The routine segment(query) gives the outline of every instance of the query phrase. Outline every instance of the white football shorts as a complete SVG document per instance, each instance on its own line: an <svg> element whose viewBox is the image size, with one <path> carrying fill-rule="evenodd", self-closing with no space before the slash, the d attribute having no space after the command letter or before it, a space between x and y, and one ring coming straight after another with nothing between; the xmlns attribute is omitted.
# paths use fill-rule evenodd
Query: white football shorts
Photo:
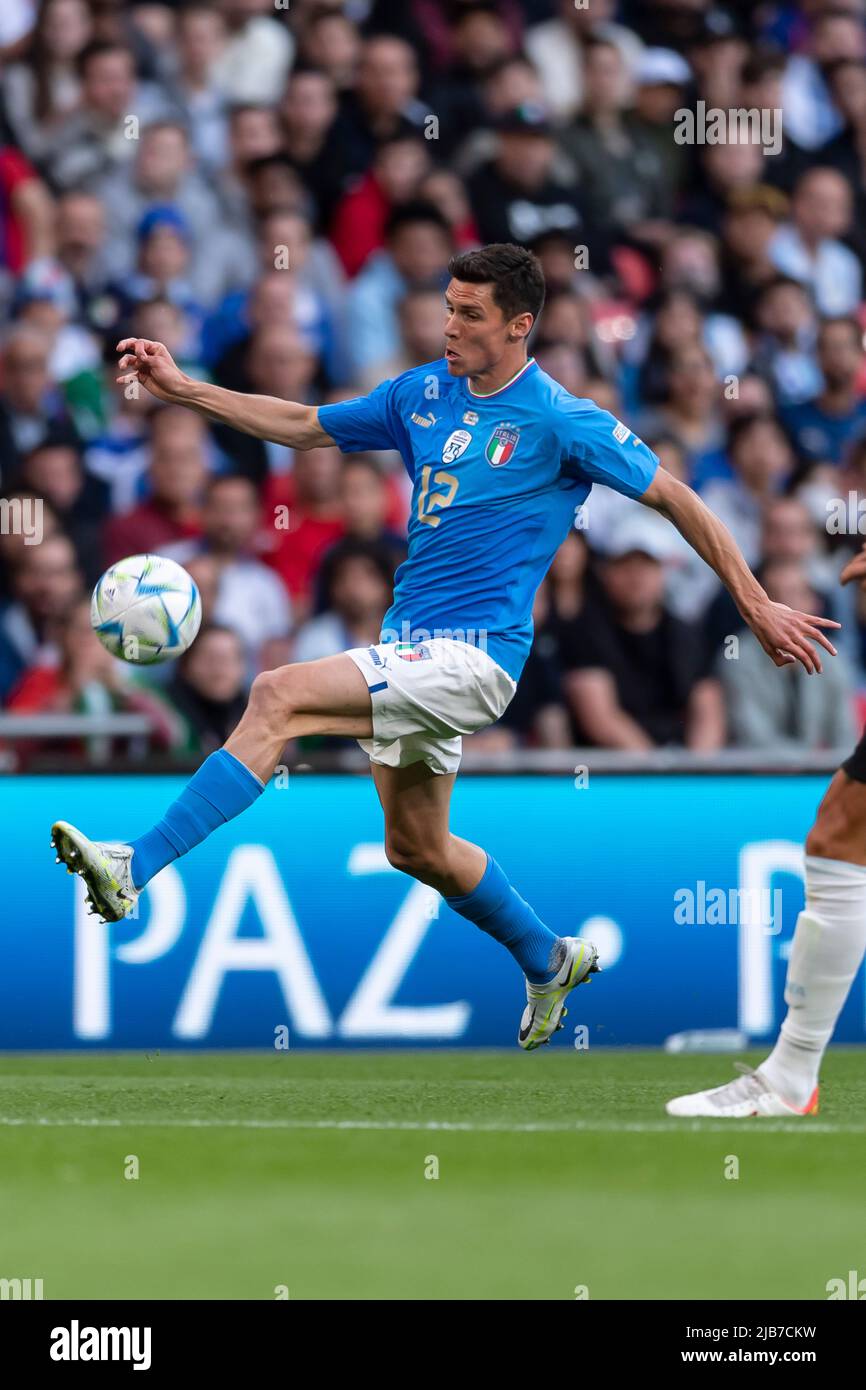
<svg viewBox="0 0 866 1390"><path fill-rule="evenodd" d="M516 682L480 648L452 638L435 638L419 643L385 643L347 651L366 679L372 702L374 738L357 741L373 762L396 768L424 760L437 775L457 772L462 754L462 735L473 733L498 720L515 694Z"/></svg>

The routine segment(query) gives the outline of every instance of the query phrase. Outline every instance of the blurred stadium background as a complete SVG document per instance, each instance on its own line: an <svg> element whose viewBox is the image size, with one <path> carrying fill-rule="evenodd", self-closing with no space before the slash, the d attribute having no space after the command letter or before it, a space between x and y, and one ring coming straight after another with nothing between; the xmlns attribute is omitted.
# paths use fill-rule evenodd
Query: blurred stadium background
<svg viewBox="0 0 866 1390"><path fill-rule="evenodd" d="M863 0L712 4L709 0L289 0L140 3L130 0L2 0L0 27L0 790L4 859L0 1017L1 1276L45 1276L47 1297L586 1297L818 1297L862 1257L852 1213L862 1195L862 1069L856 1052L830 1054L826 1122L737 1134L747 1182L726 1185L716 1177L728 1140L662 1118L667 1096L725 1079L727 1067L688 1050L766 1044L780 1023L787 948L802 899L801 845L829 774L854 742L866 708L866 603L836 581L866 533L865 349L866 29ZM515 700L500 724L468 741L454 824L474 828L553 927L594 936L607 970L576 1002L568 1033L541 1057L460 1050L513 1047L522 981L492 944L386 863L378 808L359 749L331 741L288 746L276 784L251 813L154 881L137 918L109 930L85 916L80 886L52 868L47 830L59 814L104 837L138 833L234 726L256 672L374 640L405 545L408 485L396 456L293 455L116 387L114 343L127 333L162 339L188 371L233 388L319 403L351 396L441 352L442 296L451 251L489 240L519 240L541 256L550 296L531 348L548 373L626 420L724 518L773 597L843 621L839 655L816 680L766 663L712 575L655 516L597 487L537 597L535 645ZM207 625L177 666L144 671L112 661L90 632L88 592L108 562L146 549L180 559L201 587ZM761 139L680 143L678 111L765 111ZM862 972L839 1024L842 1043L866 1041ZM770 932L738 916L738 893L781 903ZM678 920L681 893L722 893L723 910ZM140 1155L145 1183L117 1181L126 1154ZM389 1056L312 1055L357 1047L412 1049ZM422 1182L431 1147L450 1182ZM673 1034L681 1056L656 1051Z"/></svg>

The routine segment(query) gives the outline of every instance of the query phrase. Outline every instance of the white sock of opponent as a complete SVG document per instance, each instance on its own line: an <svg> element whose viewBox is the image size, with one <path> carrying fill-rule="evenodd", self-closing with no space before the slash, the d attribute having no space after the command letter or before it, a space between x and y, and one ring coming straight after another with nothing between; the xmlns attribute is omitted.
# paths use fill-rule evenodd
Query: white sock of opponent
<svg viewBox="0 0 866 1390"><path fill-rule="evenodd" d="M866 867L838 860L807 856L806 861L806 904L797 921L786 978L785 999L788 1009L776 1046L759 1069L772 1087L786 1100L798 1106L806 1106L817 1084L821 1061L866 949Z"/></svg>

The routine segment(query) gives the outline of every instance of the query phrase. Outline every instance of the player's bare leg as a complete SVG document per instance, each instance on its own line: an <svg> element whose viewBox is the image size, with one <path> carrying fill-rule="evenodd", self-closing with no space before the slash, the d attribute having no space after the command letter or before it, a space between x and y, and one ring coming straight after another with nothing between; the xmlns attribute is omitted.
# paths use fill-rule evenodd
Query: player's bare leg
<svg viewBox="0 0 866 1390"><path fill-rule="evenodd" d="M246 711L224 747L207 758L157 826L133 842L94 841L63 820L52 826L52 845L70 872L81 873L89 892L88 901L107 921L119 920L131 910L143 886L168 863L191 850L217 828L252 805L272 775L287 741L315 733L364 738L372 735L371 701L365 678L351 658L342 654L313 662L290 665L259 675L253 683Z"/></svg>
<svg viewBox="0 0 866 1390"><path fill-rule="evenodd" d="M385 817L386 855L393 866L436 889L451 907L509 949L526 975L527 1003L518 1033L518 1043L528 1051L548 1042L562 1024L565 1000L570 991L598 970L596 948L578 937L557 937L539 918L508 881L498 864L482 848L451 833L449 819L455 774L436 774L422 761L401 769L373 763L373 776Z"/></svg>
<svg viewBox="0 0 866 1390"><path fill-rule="evenodd" d="M486 869L488 855L480 847L452 834L450 828L450 805L456 774L435 774L426 763L420 761L403 768L391 768L371 763L373 777L385 817L385 844L388 860L396 868L431 886L444 897L470 894L478 885Z"/></svg>
<svg viewBox="0 0 866 1390"><path fill-rule="evenodd" d="M344 653L306 663L296 663L262 673L254 680L245 713L226 742L225 749L265 783L272 776L285 744L291 739L312 735L369 738L373 732L370 694L363 675L354 661Z"/></svg>
<svg viewBox="0 0 866 1390"><path fill-rule="evenodd" d="M788 1010L774 1049L758 1070L724 1086L671 1101L667 1107L669 1114L725 1117L817 1114L819 1066L866 949L866 784L840 768L832 780L806 841L806 904L798 918L789 959L785 991ZM865 771L862 744L850 762L859 771Z"/></svg>

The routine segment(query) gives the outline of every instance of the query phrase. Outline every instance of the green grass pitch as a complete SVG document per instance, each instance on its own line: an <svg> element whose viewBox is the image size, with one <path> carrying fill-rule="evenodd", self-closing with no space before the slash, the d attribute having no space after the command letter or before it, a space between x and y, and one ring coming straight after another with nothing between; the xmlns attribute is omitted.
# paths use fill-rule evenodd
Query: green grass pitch
<svg viewBox="0 0 866 1390"><path fill-rule="evenodd" d="M821 1114L813 1121L674 1121L663 1114L666 1097L731 1078L731 1057L554 1048L537 1053L466 1052L0 1056L0 1278L42 1278L45 1298L273 1299L282 1286L291 1299L573 1299L582 1285L591 1299L748 1298L825 1299L827 1280L866 1270L866 1052L831 1050L824 1071ZM139 1178L125 1178L135 1155Z"/></svg>

